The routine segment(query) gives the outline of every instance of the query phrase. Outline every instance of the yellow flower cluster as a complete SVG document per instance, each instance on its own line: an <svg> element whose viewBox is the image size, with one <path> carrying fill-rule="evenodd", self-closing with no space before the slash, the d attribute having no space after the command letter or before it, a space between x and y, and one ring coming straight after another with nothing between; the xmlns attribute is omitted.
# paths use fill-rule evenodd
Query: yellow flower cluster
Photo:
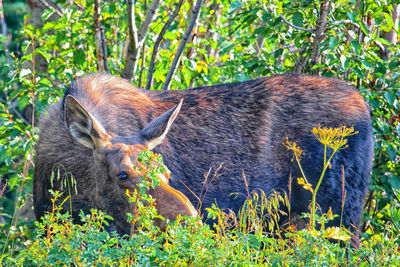
<svg viewBox="0 0 400 267"><path fill-rule="evenodd" d="M337 128L332 128L322 127L322 129L319 125L316 129L315 126L312 131L314 135L322 144L327 146L335 150L343 149L347 147L347 141L346 137L357 134L359 132L355 131L354 132L354 127L346 128L348 127L344 126Z"/></svg>
<svg viewBox="0 0 400 267"><path fill-rule="evenodd" d="M286 143L283 143L283 144L288 150L292 150L293 152L295 157L299 160L301 159L301 155L303 154L303 151L295 142L289 141L288 137L286 137Z"/></svg>
<svg viewBox="0 0 400 267"><path fill-rule="evenodd" d="M303 178L297 178L298 184L303 186L303 188L311 192L312 193L314 193L314 191L311 184L305 179Z"/></svg>

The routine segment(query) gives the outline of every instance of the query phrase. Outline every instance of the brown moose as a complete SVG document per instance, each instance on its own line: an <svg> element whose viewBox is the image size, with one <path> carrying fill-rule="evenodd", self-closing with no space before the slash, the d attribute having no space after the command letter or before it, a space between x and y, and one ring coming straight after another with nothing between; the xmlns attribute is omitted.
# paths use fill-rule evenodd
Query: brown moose
<svg viewBox="0 0 400 267"><path fill-rule="evenodd" d="M145 91L137 88L121 78L105 74L94 74L76 80L66 92L63 101L49 108L48 113L40 118L40 135L37 152L34 179L34 200L35 212L38 219L50 208L50 177L54 165L61 164L77 181L78 194L72 194L72 215L77 217L81 209L87 212L90 208L101 209L115 218L115 229L122 234L130 232L125 213L131 210L124 189L134 187L138 179L131 166L136 163L138 151L146 147L162 155L171 175L169 179L162 178L161 186L150 193L158 199L156 204L161 214L172 221L179 214L196 214L192 205L197 206L202 198L201 213L214 202L222 209L231 209L236 213L247 197L247 191L262 190L267 193L275 189L289 191L289 181L292 181L290 195L292 213L307 212L311 194L298 185L295 178L301 176L298 166L291 160L293 155L283 144L287 137L303 148L302 167L311 184L315 185L322 169L323 147L312 134L312 128L318 126L334 127L351 126L359 133L348 138L348 147L335 154L317 195L317 201L322 211L326 212L331 207L334 214L342 214L342 223L345 227L358 226L369 182L373 155L373 144L371 124L368 106L356 90L344 82L336 79L296 74L288 74L244 82L179 91ZM212 180L204 197L204 174L211 168L215 168L223 163L219 172L219 178ZM342 179L344 174L346 197L342 212ZM331 224L340 225L337 217ZM246 175L247 189L242 174Z"/></svg>

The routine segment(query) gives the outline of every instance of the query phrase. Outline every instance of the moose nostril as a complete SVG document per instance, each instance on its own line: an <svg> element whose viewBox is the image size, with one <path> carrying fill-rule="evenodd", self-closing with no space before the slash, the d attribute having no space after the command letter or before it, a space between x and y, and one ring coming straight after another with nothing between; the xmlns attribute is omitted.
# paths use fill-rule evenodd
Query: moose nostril
<svg viewBox="0 0 400 267"><path fill-rule="evenodd" d="M128 179L128 175L125 171L121 171L117 174L117 178L121 181L126 181Z"/></svg>

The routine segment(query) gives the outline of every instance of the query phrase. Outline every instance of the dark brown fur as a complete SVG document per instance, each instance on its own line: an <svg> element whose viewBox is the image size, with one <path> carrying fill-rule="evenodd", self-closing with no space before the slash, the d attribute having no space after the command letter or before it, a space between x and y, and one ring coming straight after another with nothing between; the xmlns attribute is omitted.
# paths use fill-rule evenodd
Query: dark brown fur
<svg viewBox="0 0 400 267"><path fill-rule="evenodd" d="M164 157L164 162L171 172L170 185L185 194L195 206L199 204L193 193L200 196L203 187L204 175L209 169L223 164L219 177L212 182L202 205L202 212L214 202L220 207L238 211L247 195L241 172L245 173L250 191L261 189L267 193L277 188L288 191L289 173L294 178L301 176L296 164L291 161L292 153L283 146L286 137L295 142L304 150L302 165L310 182L315 186L322 169L323 149L312 134L312 128L317 126L338 127L343 125L352 126L360 133L349 138L349 147L336 154L318 192L317 201L325 213L330 206L336 214L341 214L341 166L345 167L345 189L347 194L343 214L343 224L347 227L359 224L366 192L368 188L373 154L372 130L368 107L359 93L352 87L340 80L306 75L288 74L244 82L180 91L147 91L139 90L120 78L102 74L85 76L74 83L66 94L71 94L114 136L134 136L159 115L174 107L183 98L182 108L162 144L154 148L155 152L161 153ZM38 218L49 208L50 198L47 191L50 187L49 180L53 164L60 163L69 171L73 173L78 182L78 195L73 196L74 213L94 207L104 210L116 218L120 224L118 228L123 232L128 228L122 215L126 210L126 199L112 188L117 188L110 179L95 179L101 171L94 165L92 152L71 137L63 119L63 103L59 103L49 109L49 114L41 118L41 130L36 161L34 188L35 211ZM310 198L309 193L293 182L291 200L292 211L298 213L307 211ZM339 225L337 219L332 223ZM236 197L230 193L239 193Z"/></svg>

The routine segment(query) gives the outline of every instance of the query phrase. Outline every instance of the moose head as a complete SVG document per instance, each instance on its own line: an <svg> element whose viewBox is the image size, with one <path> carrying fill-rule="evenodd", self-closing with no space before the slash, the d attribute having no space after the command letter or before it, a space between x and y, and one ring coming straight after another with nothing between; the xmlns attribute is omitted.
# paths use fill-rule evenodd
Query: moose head
<svg viewBox="0 0 400 267"><path fill-rule="evenodd" d="M182 104L182 99L178 105L156 118L138 133L132 136L117 136L112 133L106 131L99 121L79 103L77 99L70 95L66 95L64 114L66 123L72 137L82 145L92 150L94 159L97 165L102 167L106 172L106 179L113 181L121 190L120 194L125 194L126 190L133 192L136 188L140 178L144 175L139 169L145 164L142 162L138 162L140 151L147 149L151 150L162 142L169 129L179 112ZM174 189L168 185L168 181L170 174L169 170L162 174L158 174L159 184L155 189L150 189L148 194L156 198L155 205L160 215L171 221L175 220L178 215L186 215L197 216L197 211L185 195L179 191ZM166 226L166 222L162 220L156 220L156 225L164 230ZM137 208L131 202L129 205L130 213Z"/></svg>

